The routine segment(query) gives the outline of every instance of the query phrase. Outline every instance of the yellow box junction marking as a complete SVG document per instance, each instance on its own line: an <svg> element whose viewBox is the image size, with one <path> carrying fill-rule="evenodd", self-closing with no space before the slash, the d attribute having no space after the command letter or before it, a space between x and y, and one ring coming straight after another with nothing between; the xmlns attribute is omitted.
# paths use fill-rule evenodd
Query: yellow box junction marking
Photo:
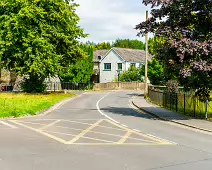
<svg viewBox="0 0 212 170"><path fill-rule="evenodd" d="M102 119L101 119L89 127L85 130L83 131L78 135L70 141L69 140L69 144L72 144L78 140L87 133L100 123L104 120Z"/></svg>
<svg viewBox="0 0 212 170"><path fill-rule="evenodd" d="M128 131L118 142L118 144L123 144L131 134L132 132L133 131Z"/></svg>
<svg viewBox="0 0 212 170"><path fill-rule="evenodd" d="M44 126L38 130L43 130L48 127L52 126L61 121L59 120L57 120L53 122Z"/></svg>
<svg viewBox="0 0 212 170"><path fill-rule="evenodd" d="M158 139L148 135L140 133L131 129L122 126L110 120L106 119L101 119L92 124L83 122L80 122L80 120L67 120L59 119L61 120L51 119L47 119L35 120L34 118L33 122L28 121L30 120L24 121L22 118L21 122L20 120L11 120L9 121L13 123L24 127L44 135L55 140L64 144L85 145L173 145L173 144L162 139ZM84 125L88 125L90 126L86 129L81 129L69 127L59 126L56 124L59 122L65 122L76 123ZM70 130L79 131L79 135L74 135L69 133L57 132L47 130L48 127L55 127L57 128ZM124 132L126 133L124 135L118 134L113 134L113 131L111 133L107 133L99 131L94 131L96 130L94 129L99 127L112 130L117 130L118 130L123 133ZM97 134L115 137L114 139L115 141L108 140L102 139L98 136L94 138L85 136L87 133L92 134ZM69 140L65 140L60 137L55 136L58 135L56 134L67 136L74 137L73 139ZM108 126L103 126L99 123L103 122L104 121L114 126L115 127ZM90 139L91 143L81 142L77 142L81 139ZM42 127L38 128L29 127L31 126L25 124L42 125ZM133 142L129 143L128 144L127 139L131 139L138 142ZM46 124L45 124L45 120L52 121L54 122ZM117 140L117 137L120 138L121 139ZM132 138L131 135L135 135ZM38 123L34 121L39 121ZM94 142L92 143L93 140ZM99 143L96 142L101 142Z"/></svg>

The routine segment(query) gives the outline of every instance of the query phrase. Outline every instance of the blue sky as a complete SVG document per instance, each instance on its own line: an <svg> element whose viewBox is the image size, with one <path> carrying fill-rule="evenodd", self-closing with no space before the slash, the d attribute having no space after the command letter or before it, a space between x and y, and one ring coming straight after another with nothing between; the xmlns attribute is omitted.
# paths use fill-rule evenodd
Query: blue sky
<svg viewBox="0 0 212 170"><path fill-rule="evenodd" d="M110 42L116 40L117 38L124 39L138 39L144 42L144 37L136 37L137 32L134 28L137 24L145 20L145 11L148 10L150 11L150 8L142 4L142 0L76 0L74 1L80 5L77 9L77 13L81 19L79 25L84 29L86 34L87 33L91 35L84 41L91 40L89 41L99 42L108 41Z"/></svg>

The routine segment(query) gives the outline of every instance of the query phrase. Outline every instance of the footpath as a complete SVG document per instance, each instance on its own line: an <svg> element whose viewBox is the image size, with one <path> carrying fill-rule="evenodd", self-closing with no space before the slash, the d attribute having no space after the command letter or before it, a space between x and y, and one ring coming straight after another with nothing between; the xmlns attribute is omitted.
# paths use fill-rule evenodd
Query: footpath
<svg viewBox="0 0 212 170"><path fill-rule="evenodd" d="M202 120L190 118L179 113L168 110L160 107L151 103L145 100L143 96L134 96L132 102L132 104L141 110L154 116L162 120L169 121L186 126L197 129L209 132L212 132L212 122L206 121L207 120Z"/></svg>

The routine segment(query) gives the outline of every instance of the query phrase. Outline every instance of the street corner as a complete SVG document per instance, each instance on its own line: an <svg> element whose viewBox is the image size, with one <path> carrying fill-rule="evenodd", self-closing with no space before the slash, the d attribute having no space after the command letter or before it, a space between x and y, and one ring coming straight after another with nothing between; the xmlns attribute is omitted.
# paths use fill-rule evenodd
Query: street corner
<svg viewBox="0 0 212 170"><path fill-rule="evenodd" d="M64 144L71 145L132 145L130 146L137 145L169 145L174 144L167 141L153 136L141 133L123 126L112 121L107 119L78 119L74 120L54 119L34 119L28 120L20 119L18 120L9 121L19 126L21 126L41 134L52 139Z"/></svg>

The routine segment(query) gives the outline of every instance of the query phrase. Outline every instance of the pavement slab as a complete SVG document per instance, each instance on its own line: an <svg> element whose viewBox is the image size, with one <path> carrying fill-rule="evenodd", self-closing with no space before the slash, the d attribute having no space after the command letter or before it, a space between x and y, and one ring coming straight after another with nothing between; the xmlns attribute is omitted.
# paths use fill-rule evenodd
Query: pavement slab
<svg viewBox="0 0 212 170"><path fill-rule="evenodd" d="M212 132L212 122L204 120L196 119L191 118L176 112L171 111L160 107L153 104L145 100L144 97L138 96L134 96L132 100L133 104L138 108L139 108L144 111L164 120L166 120L181 124L187 126L202 130L209 132Z"/></svg>

